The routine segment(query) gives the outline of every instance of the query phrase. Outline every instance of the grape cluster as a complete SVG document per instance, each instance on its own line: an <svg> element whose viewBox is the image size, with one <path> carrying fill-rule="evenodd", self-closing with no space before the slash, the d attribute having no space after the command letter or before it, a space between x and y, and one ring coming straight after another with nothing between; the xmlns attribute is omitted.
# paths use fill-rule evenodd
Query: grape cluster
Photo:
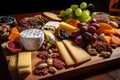
<svg viewBox="0 0 120 80"><path fill-rule="evenodd" d="M87 22L90 18L91 20L90 12L91 11L87 10L87 8L89 5L88 6L86 2L82 2L82 3L79 4L81 5L73 4L70 6L71 7L64 10L61 10L60 13L60 17L61 17L63 21L65 21L72 18L79 20L81 22Z"/></svg>
<svg viewBox="0 0 120 80"><path fill-rule="evenodd" d="M72 32L72 37L74 42L79 45L79 44L84 43L89 43L94 42L98 39L97 30L98 28L99 30L99 23L98 25L95 19L91 19L89 22L90 24L89 25L86 23L78 23L77 26L79 29L80 30L76 30Z"/></svg>

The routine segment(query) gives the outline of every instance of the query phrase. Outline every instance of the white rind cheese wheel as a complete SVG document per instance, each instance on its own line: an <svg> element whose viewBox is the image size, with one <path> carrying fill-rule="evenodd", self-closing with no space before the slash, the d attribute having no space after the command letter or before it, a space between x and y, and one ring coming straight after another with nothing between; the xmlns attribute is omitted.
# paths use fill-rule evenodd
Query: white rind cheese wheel
<svg viewBox="0 0 120 80"><path fill-rule="evenodd" d="M26 50L35 50L39 49L44 41L44 32L38 29L27 29L23 31L20 33L20 41L22 45L23 45Z"/></svg>

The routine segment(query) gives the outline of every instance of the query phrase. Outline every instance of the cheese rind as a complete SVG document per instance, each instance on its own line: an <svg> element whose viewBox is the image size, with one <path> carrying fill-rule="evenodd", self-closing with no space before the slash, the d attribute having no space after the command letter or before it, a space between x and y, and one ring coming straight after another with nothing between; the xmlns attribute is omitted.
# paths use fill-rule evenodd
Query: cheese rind
<svg viewBox="0 0 120 80"><path fill-rule="evenodd" d="M31 66L31 52L19 52L18 59L18 68L22 68Z"/></svg>
<svg viewBox="0 0 120 80"><path fill-rule="evenodd" d="M63 40L63 42L66 47L70 53L72 57L75 61L76 64L78 64L86 61L91 59L91 57L87 52L77 45L72 41L68 40Z"/></svg>
<svg viewBox="0 0 120 80"><path fill-rule="evenodd" d="M18 59L17 56L11 56L10 59L9 64L9 68L12 72L13 71L17 69L17 63Z"/></svg>
<svg viewBox="0 0 120 80"><path fill-rule="evenodd" d="M62 42L62 41L55 40L57 41L55 41L56 43L56 47L58 48L59 52L61 55L61 56L65 62L67 66L70 66L75 64L74 60L72 58L67 50Z"/></svg>

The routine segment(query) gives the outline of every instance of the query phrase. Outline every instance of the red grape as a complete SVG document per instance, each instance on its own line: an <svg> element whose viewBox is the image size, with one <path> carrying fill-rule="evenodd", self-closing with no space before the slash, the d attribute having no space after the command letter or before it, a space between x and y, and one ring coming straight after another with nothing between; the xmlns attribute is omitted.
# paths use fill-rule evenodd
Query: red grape
<svg viewBox="0 0 120 80"><path fill-rule="evenodd" d="M85 32L84 35L87 40L92 40L92 34L88 32Z"/></svg>
<svg viewBox="0 0 120 80"><path fill-rule="evenodd" d="M92 23L91 26L94 26L98 31L99 27L99 24L97 23Z"/></svg>
<svg viewBox="0 0 120 80"><path fill-rule="evenodd" d="M96 19L91 19L89 22L90 23L88 24L97 23Z"/></svg>
<svg viewBox="0 0 120 80"><path fill-rule="evenodd" d="M84 23L78 23L77 26L80 30L82 27L83 26L88 26L88 24Z"/></svg>
<svg viewBox="0 0 120 80"><path fill-rule="evenodd" d="M83 37L81 35L77 35L79 36L76 36L75 41L74 39L75 43L79 44L83 41Z"/></svg>
<svg viewBox="0 0 120 80"><path fill-rule="evenodd" d="M72 37L74 38L80 34L80 30L74 30L72 33Z"/></svg>
<svg viewBox="0 0 120 80"><path fill-rule="evenodd" d="M81 32L86 33L84 32L88 31L88 26L82 26L80 30Z"/></svg>
<svg viewBox="0 0 120 80"><path fill-rule="evenodd" d="M96 32L96 28L93 26L89 26L88 31L89 32L92 34Z"/></svg>
<svg viewBox="0 0 120 80"><path fill-rule="evenodd" d="M95 32L92 36L92 41L95 42L98 38L98 36Z"/></svg>

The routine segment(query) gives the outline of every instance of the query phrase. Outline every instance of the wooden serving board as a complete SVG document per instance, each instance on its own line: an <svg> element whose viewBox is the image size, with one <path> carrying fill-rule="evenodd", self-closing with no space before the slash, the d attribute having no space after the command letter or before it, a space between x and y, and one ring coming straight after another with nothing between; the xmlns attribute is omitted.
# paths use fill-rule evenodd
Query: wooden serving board
<svg viewBox="0 0 120 80"><path fill-rule="evenodd" d="M72 77L78 76L92 72L101 70L106 68L116 66L114 65L119 65L120 63L119 64L120 56L120 47L119 47L115 49L114 49L112 54L110 58L107 58L99 57L99 55L97 56L92 56L92 59L88 61L83 63L76 66L70 67L60 70L59 70L54 74L48 74L44 76L37 76L32 73L31 74L21 75L20 75L16 72L18 71L10 72L13 78L13 80L40 80L38 79L42 80L42 79L46 80L50 79L48 80L63 80L68 79ZM40 59L35 56L38 54L33 52L32 55L32 68L34 71L34 66ZM8 51L4 51L4 53L6 57L6 58L9 62L9 59L11 55L7 55L10 53Z"/></svg>

